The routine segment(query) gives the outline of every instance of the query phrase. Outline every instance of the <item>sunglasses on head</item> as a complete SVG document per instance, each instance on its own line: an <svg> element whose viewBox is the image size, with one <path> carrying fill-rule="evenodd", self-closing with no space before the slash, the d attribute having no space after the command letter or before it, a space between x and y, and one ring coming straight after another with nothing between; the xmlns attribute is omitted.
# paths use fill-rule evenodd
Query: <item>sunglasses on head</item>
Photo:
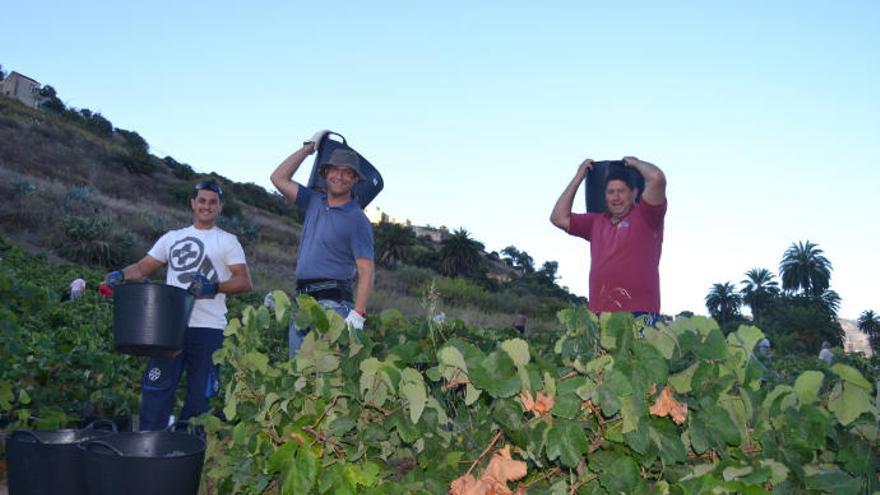
<svg viewBox="0 0 880 495"><path fill-rule="evenodd" d="M216 182L212 181L203 181L196 184L193 188L193 199L197 196L199 190L209 190L214 192L218 194L222 200L223 193L221 187Z"/></svg>

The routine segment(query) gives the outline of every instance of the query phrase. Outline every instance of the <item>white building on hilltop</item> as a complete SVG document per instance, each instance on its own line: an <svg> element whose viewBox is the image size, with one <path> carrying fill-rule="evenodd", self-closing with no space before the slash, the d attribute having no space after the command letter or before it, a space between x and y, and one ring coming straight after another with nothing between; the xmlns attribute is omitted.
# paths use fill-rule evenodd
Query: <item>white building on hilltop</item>
<svg viewBox="0 0 880 495"><path fill-rule="evenodd" d="M35 108L42 100L39 94L41 87L40 83L28 77L13 71L2 81L0 81L0 95L17 99L26 105Z"/></svg>

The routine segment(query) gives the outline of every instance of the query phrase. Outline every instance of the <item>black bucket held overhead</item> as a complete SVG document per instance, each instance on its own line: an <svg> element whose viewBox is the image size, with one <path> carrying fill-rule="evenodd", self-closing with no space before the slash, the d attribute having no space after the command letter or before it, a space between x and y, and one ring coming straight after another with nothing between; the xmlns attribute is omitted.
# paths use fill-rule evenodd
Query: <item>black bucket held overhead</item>
<svg viewBox="0 0 880 495"><path fill-rule="evenodd" d="M113 427L112 422L99 420L80 430L65 429L61 430L19 430L8 433L5 439L9 495L87 495L82 467L82 451L77 447L82 442L104 438L114 434L115 430L96 429L102 425Z"/></svg>
<svg viewBox="0 0 880 495"><path fill-rule="evenodd" d="M337 133L329 132L321 141L318 147L317 154L308 182L307 187L314 190L326 192L326 183L320 172L321 165L329 158L334 150L339 149L351 150L358 154L360 171L363 179L354 185L352 195L364 209L384 188L384 181L377 169L367 160L355 150L348 145L344 137ZM342 141L333 140L330 136L338 136Z"/></svg>
<svg viewBox="0 0 880 495"><path fill-rule="evenodd" d="M186 330L195 299L191 294L180 288L168 285L148 283L133 283L121 285L115 288L113 294L113 327L115 348L119 351L130 355L165 356L175 353L183 348Z"/></svg>
<svg viewBox="0 0 880 495"><path fill-rule="evenodd" d="M206 445L200 437L189 433L166 431L148 431L144 432L124 432L80 444L86 486L90 495L196 495L198 491Z"/></svg>
<svg viewBox="0 0 880 495"><path fill-rule="evenodd" d="M610 173L614 172L621 171L629 175L632 183L638 190L635 202L639 201L645 186L644 178L639 171L634 168L626 166L622 160L615 160L611 161L593 161L593 169L589 171L585 179L586 199L586 207L588 212L597 213L602 213L608 210L605 198L605 191L607 178Z"/></svg>

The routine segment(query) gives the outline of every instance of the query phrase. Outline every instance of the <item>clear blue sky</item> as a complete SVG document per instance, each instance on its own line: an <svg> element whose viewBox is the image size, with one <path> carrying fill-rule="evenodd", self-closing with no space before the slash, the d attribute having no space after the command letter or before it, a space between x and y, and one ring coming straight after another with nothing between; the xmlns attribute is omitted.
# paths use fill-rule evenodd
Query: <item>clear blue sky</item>
<svg viewBox="0 0 880 495"><path fill-rule="evenodd" d="M318 128L338 130L383 173L387 187L374 203L392 215L424 224L464 227L492 251L513 244L540 262L558 260L564 286L587 295L588 244L554 229L547 220L553 204L583 158L614 159L631 154L659 165L667 173L669 206L661 272L664 313L706 312L703 300L712 283L741 280L745 271L756 266L776 270L784 250L795 240L816 241L833 264L832 287L843 297L841 316L854 319L864 309L880 310L876 200L880 171L880 3L874 1L812 2L630 2L612 7L610 2L317 2L50 2L5 2L0 64L55 87L67 105L101 112L117 126L141 133L158 156L170 155L199 169L270 187L268 177L277 164ZM582 210L585 201L580 193L574 205ZM308 165L295 177L305 182Z"/></svg>

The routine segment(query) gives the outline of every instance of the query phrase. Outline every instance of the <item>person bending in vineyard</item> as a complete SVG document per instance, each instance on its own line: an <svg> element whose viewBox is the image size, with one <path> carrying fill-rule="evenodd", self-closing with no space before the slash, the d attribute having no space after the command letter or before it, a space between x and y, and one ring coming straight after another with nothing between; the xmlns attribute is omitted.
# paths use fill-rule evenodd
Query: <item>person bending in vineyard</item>
<svg viewBox="0 0 880 495"><path fill-rule="evenodd" d="M589 307L594 313L609 312L631 312L637 316L647 313L649 324L654 323L660 310L659 264L663 240L664 220L667 208L665 174L653 164L631 157L624 157L624 164L637 170L645 178L645 188L639 202L635 202L639 191L625 170L613 171L608 175L605 188L606 213L572 214L572 204L577 190L593 166L591 158L584 160L554 206L550 219L551 223L571 235L581 237L590 242Z"/></svg>
<svg viewBox="0 0 880 495"><path fill-rule="evenodd" d="M167 263L166 283L189 290L196 298L188 324L183 352L171 357L151 357L142 379L142 395L140 409L140 431L161 430L168 426L177 386L185 367L187 375L187 391L184 405L179 417L184 420L209 411L209 399L219 392L219 367L212 362L213 353L222 346L227 310L225 300L226 295L249 291L252 287L243 249L236 236L216 227L216 221L222 209L222 191L219 185L211 180L195 184L191 197L191 205L194 215L193 225L165 233L142 260L106 275L104 284L114 287L126 281L142 280Z"/></svg>
<svg viewBox="0 0 880 495"><path fill-rule="evenodd" d="M296 265L297 293L310 295L326 308L331 308L343 317L349 327L359 331L363 329L367 305L372 292L374 267L373 231L369 221L352 194L353 186L362 179L358 156L354 151L341 149L334 150L328 160L320 165L320 172L327 185L326 193L314 191L292 180L293 176L307 156L313 154L328 131L320 131L279 165L270 178L275 187L292 203L305 212L305 216ZM289 330L289 358L295 358L309 329L296 329L295 318L291 318ZM355 273L357 277L356 289L352 289Z"/></svg>

